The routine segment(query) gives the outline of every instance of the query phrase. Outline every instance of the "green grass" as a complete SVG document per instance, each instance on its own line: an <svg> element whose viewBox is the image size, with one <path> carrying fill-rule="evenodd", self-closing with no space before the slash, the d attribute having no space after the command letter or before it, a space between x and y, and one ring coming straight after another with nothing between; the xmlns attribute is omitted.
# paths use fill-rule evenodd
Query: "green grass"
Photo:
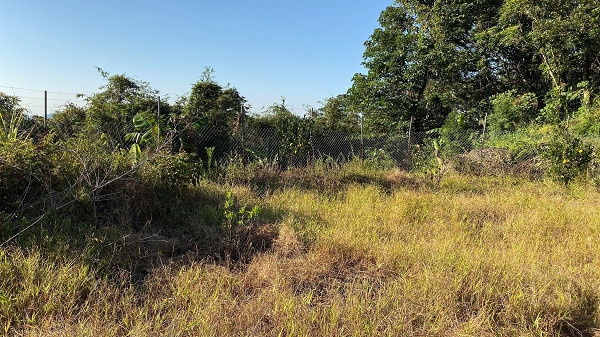
<svg viewBox="0 0 600 337"><path fill-rule="evenodd" d="M0 333L19 336L351 336L571 336L600 334L600 299L600 193L591 187L576 185L569 188L546 182L532 182L518 179L447 175L438 187L427 183L425 178L397 172L374 171L356 179L343 180L333 192L306 184L285 184L275 189L255 188L251 183L231 184L203 183L194 188L201 195L213 195L217 199L232 190L239 204L258 205L264 210L241 244L248 246L262 238L263 247L245 250L246 259L235 260L203 250L171 257L165 255L147 264L144 278L134 278L123 262L109 272L98 272L85 254L54 254L35 245L31 248L9 247L0 250ZM198 199L196 207L200 210L207 200ZM128 262L136 257L129 251ZM194 224L191 213L188 225Z"/></svg>

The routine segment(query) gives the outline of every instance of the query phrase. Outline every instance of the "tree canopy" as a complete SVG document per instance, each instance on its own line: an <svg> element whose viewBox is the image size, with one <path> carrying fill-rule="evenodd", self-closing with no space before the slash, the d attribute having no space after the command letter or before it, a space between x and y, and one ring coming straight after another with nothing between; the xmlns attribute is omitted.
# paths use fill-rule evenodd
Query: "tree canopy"
<svg viewBox="0 0 600 337"><path fill-rule="evenodd" d="M463 113L465 121L473 123L488 113L493 113L499 109L493 107L497 95L509 92L517 100L524 95L535 100L538 112L529 117L547 122L557 122L575 111L584 104L592 104L600 82L600 9L596 0L545 0L541 1L521 0L459 0L450 2L438 0L398 0L383 11L379 19L380 26L365 43L364 63L368 73L355 75L349 92L337 99L347 102L345 110L365 113L367 126L373 131L404 128L412 116L416 128L426 130L441 126L450 112Z"/></svg>

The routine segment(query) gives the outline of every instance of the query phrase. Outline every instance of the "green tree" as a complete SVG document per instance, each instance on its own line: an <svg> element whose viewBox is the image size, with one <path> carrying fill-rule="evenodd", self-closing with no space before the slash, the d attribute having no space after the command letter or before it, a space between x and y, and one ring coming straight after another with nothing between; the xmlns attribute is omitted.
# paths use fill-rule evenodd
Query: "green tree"
<svg viewBox="0 0 600 337"><path fill-rule="evenodd" d="M135 131L132 121L134 116L139 113L149 116L157 117L158 91L152 89L148 83L135 80L125 75L110 75L101 69L97 69L108 82L105 86L101 87L102 91L93 95L88 98L87 121L88 128L98 131L106 135L108 139L117 144L123 144L126 135L131 132ZM164 103L161 106L161 114L166 116L170 113L168 104Z"/></svg>
<svg viewBox="0 0 600 337"><path fill-rule="evenodd" d="M329 130L344 132L356 132L360 130L360 117L356 111L352 111L349 100L348 95L344 94L328 98L320 109L319 123L320 127Z"/></svg>
<svg viewBox="0 0 600 337"><path fill-rule="evenodd" d="M529 95L539 98L537 105L544 121L557 122L583 105L592 105L600 80L600 9L596 0L504 0L451 1L433 0L397 0L394 5L383 11L379 20L380 26L365 44L364 64L368 71L354 76L352 86L348 92L349 110L365 112L367 127L374 131L404 127L411 116L415 118L415 129L428 129L440 126L451 110L464 116L466 125L476 126L478 120L493 110L492 97L513 90L515 96Z"/></svg>
<svg viewBox="0 0 600 337"><path fill-rule="evenodd" d="M180 123L182 123L186 150L195 152L206 158L205 148L214 147L215 160L228 151L231 144L231 138L239 120L238 115L246 109L245 105L246 101L234 87L223 87L214 81L212 68L206 68L201 79L192 88L191 94L186 99Z"/></svg>
<svg viewBox="0 0 600 337"><path fill-rule="evenodd" d="M190 118L197 119L205 119L210 125L223 127L232 129L235 125L239 111L245 107L246 99L240 94L236 88L230 87L223 87L214 81L212 74L213 70L207 67L200 81L193 85L191 93L188 98L185 108L185 112Z"/></svg>
<svg viewBox="0 0 600 337"><path fill-rule="evenodd" d="M537 68L543 72L546 89L542 96L538 91L538 96L545 97L544 120L557 123L580 106L583 101L570 99L580 83L584 83L583 104L593 104L593 91L597 91L600 78L600 60L597 56L600 51L600 8L596 0L542 0L538 1L522 0L505 0L502 5L497 26L490 29L490 39L497 41L500 46L513 50L531 50Z"/></svg>
<svg viewBox="0 0 600 337"><path fill-rule="evenodd" d="M498 79L494 76L492 66L483 51L478 48L477 34L493 23L495 14L498 10L497 1L426 1L402 0L384 10L379 20L381 25L365 44L364 64L368 71L366 75L360 74L355 75L352 88L348 92L355 108L366 113L368 126L375 130L406 127L406 122L413 116L415 129L427 130L441 126L451 110L456 110L465 113L471 112L477 118L485 113L482 102L497 90Z"/></svg>

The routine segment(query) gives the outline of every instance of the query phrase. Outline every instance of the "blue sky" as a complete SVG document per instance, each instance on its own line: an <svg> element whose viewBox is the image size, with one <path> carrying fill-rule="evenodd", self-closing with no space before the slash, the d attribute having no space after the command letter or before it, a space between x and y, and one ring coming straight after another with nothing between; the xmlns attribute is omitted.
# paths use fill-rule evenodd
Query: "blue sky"
<svg viewBox="0 0 600 337"><path fill-rule="evenodd" d="M285 96L287 104L294 113L301 115L305 113L304 105L320 108L320 101L347 91L354 73L365 71L361 65L364 42L378 26L377 20L382 10L392 4L392 0L347 1L331 0L278 1L272 0L238 1L135 1L76 1L58 0L50 1L0 0L0 25L2 48L0 55L0 91L22 97L23 104L39 115L43 110L43 92L19 89L49 90L49 107L55 107L70 99L77 102L72 94L98 92L103 80L95 67L100 67L112 74L124 74L149 83L171 102L178 96L185 95L200 77L205 67L213 67L217 83L234 86L246 97L254 112L260 112Z"/></svg>

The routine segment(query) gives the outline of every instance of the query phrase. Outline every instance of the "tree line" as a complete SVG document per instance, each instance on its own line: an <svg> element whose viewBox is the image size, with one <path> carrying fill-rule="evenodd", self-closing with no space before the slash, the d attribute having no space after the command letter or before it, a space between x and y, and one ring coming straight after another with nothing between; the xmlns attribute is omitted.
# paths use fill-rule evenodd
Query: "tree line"
<svg viewBox="0 0 600 337"><path fill-rule="evenodd" d="M365 43L364 65L368 71L364 74L356 74L347 93L329 99L322 109L330 125L337 128L348 128L361 112L365 114L366 126L370 131L388 131L406 128L412 116L417 130L429 130L441 127L449 119L460 119L469 127L475 127L488 115L491 129L509 131L531 122L555 124L568 119L593 119L585 114L595 105L600 81L600 7L597 0L475 0L442 1L438 0L397 0L380 14L380 25Z"/></svg>

